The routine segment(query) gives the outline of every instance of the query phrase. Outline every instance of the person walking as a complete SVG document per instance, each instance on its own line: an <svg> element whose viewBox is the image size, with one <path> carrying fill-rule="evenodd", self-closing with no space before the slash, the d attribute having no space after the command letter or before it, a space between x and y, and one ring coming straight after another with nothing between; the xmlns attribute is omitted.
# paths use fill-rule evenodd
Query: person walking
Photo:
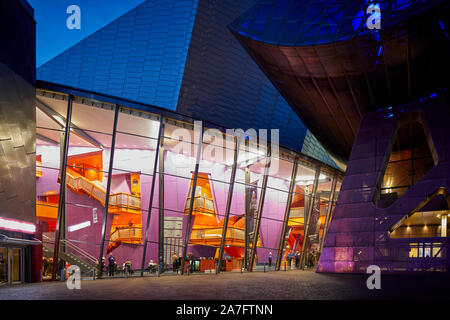
<svg viewBox="0 0 450 320"><path fill-rule="evenodd" d="M108 275L113 277L114 275L115 263L115 259L111 253L108 258Z"/></svg>
<svg viewBox="0 0 450 320"><path fill-rule="evenodd" d="M189 252L188 257L190 265L190 273L193 273L195 270L195 259L196 259L194 254L191 252Z"/></svg>
<svg viewBox="0 0 450 320"><path fill-rule="evenodd" d="M298 270L299 266L300 256L299 252L296 252L295 257L295 266Z"/></svg>
<svg viewBox="0 0 450 320"><path fill-rule="evenodd" d="M178 257L175 251L172 256L172 265L174 274L176 271L177 273L178 267Z"/></svg>
<svg viewBox="0 0 450 320"><path fill-rule="evenodd" d="M293 252L292 251L288 253L288 262L289 268L291 268L293 256Z"/></svg>
<svg viewBox="0 0 450 320"><path fill-rule="evenodd" d="M182 258L180 255L178 258L178 272L180 272L182 263Z"/></svg>
<svg viewBox="0 0 450 320"><path fill-rule="evenodd" d="M46 277L47 275L49 263L47 259L44 256L43 261L43 277Z"/></svg>
<svg viewBox="0 0 450 320"><path fill-rule="evenodd" d="M58 265L58 269L60 276L60 280L64 282L65 280L65 265L66 265L64 260L60 259Z"/></svg>
<svg viewBox="0 0 450 320"><path fill-rule="evenodd" d="M272 252L269 252L268 258L268 262L269 268L271 267L272 263Z"/></svg>

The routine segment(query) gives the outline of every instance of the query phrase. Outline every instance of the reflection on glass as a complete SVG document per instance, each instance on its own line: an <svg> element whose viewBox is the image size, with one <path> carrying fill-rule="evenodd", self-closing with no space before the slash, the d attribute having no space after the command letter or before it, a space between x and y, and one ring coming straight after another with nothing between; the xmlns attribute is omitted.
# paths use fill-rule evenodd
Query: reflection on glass
<svg viewBox="0 0 450 320"><path fill-rule="evenodd" d="M297 167L297 173L295 181L294 191L288 221L288 228L285 237L283 246L284 248L281 263L281 268L299 268L301 250L304 239L304 234L305 214L308 214L309 207L314 205L311 196L313 188L315 173L315 168L310 164L300 161Z"/></svg>
<svg viewBox="0 0 450 320"><path fill-rule="evenodd" d="M170 271L175 272L179 272L183 256L184 243L188 221L189 211L186 212L187 202L190 209L190 201L186 201L192 194L193 179L199 138L194 132L193 126L187 123L171 121L165 122L164 143L164 202L159 204L163 206L164 211L163 220L163 242L161 262L161 268L166 272ZM191 266L190 262L196 260L201 257L201 253L196 251L196 246L189 246L186 250L186 260L184 272L191 270ZM214 255L214 251L207 256ZM195 220L195 214L192 219Z"/></svg>

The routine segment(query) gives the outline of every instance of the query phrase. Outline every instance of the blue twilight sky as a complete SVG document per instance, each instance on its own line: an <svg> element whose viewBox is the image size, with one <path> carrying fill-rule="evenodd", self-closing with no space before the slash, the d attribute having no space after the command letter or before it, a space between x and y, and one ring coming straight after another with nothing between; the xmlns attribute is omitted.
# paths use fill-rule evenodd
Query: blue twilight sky
<svg viewBox="0 0 450 320"><path fill-rule="evenodd" d="M38 67L49 60L114 20L146 0L27 0L35 11L35 19L37 23L37 65ZM67 9L71 5L78 5L81 10L81 30L75 29L69 30L66 25L66 20L71 15L66 13Z"/></svg>

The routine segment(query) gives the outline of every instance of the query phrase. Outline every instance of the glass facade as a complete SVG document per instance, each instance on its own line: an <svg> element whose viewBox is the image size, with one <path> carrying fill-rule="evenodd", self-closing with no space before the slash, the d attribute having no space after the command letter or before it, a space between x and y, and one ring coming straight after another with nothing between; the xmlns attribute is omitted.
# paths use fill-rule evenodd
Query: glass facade
<svg viewBox="0 0 450 320"><path fill-rule="evenodd" d="M330 196L337 188L333 179L342 175L336 169L305 156L283 148L272 156L269 146L214 128L175 114L170 115L144 111L116 104L38 89L37 116L38 129L37 156L38 221L44 230L44 257L54 269L56 278L62 266L77 264L85 276L95 275L100 260L103 275L141 275L176 272L202 272L231 271L264 271L277 269L277 265L293 260L291 254L310 252L303 265L311 267L312 255L320 252L320 242L324 235L325 221L331 217ZM61 187L61 175L66 168L66 184ZM306 231L307 245L303 240ZM288 198L292 201L288 209Z"/></svg>

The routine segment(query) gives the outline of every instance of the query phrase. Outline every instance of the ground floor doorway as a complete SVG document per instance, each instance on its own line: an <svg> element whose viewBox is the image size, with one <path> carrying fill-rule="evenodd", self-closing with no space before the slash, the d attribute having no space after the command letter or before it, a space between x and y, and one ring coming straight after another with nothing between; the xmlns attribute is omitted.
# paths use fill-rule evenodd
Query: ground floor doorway
<svg viewBox="0 0 450 320"><path fill-rule="evenodd" d="M23 248L5 247L0 247L0 284L5 284L24 283L24 255Z"/></svg>

